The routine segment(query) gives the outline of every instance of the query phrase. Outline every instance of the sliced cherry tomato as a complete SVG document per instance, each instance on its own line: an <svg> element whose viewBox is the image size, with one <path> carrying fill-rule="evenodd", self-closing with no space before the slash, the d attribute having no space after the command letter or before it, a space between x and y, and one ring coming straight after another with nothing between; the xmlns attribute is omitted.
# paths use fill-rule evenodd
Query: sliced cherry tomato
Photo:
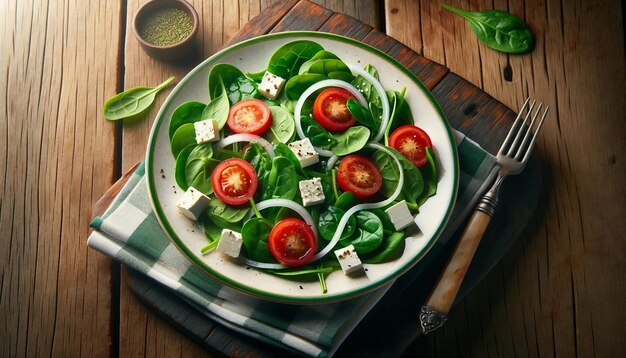
<svg viewBox="0 0 626 358"><path fill-rule="evenodd" d="M248 99L239 102L232 106L229 112L229 116L226 123L232 132L238 133L261 134L271 126L271 113L268 106L263 101L256 99Z"/></svg>
<svg viewBox="0 0 626 358"><path fill-rule="evenodd" d="M307 223L299 219L292 218L288 218L278 222L271 231L268 241L268 245L270 252L274 258L282 264L292 267L301 266L311 261L317 249L317 244L314 233Z"/></svg>
<svg viewBox="0 0 626 358"><path fill-rule="evenodd" d="M348 91L341 88L333 88L335 87L326 89L319 94L314 103L313 112L314 119L327 130L332 131L342 131L346 130L355 124L356 121L349 111L346 104L349 98L356 98Z"/></svg>
<svg viewBox="0 0 626 358"><path fill-rule="evenodd" d="M427 133L417 126L411 125L405 125L396 129L390 136L389 141L390 146L397 150L413 163L416 167L420 167L427 163L428 160L425 148L428 147L432 147L432 143Z"/></svg>
<svg viewBox="0 0 626 358"><path fill-rule="evenodd" d="M247 161L237 158L230 158L218 164L212 173L211 181L214 192L218 199L229 205L240 205L246 203L254 194L257 188L258 182L257 174L254 169Z"/></svg>
<svg viewBox="0 0 626 358"><path fill-rule="evenodd" d="M359 198L367 198L372 196L378 192L382 185L382 177L378 168L374 162L367 158L356 154L345 156L341 161L338 168L338 183L342 190L350 192Z"/></svg>

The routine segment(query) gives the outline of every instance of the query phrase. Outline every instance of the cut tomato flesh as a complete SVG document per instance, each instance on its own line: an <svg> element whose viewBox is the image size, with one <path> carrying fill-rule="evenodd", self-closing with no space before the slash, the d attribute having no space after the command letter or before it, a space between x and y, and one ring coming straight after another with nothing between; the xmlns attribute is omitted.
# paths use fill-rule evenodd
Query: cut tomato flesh
<svg viewBox="0 0 626 358"><path fill-rule="evenodd" d="M250 185L250 179L245 171L238 167L230 167L221 172L221 184L223 191L232 196L239 196L246 193L247 190Z"/></svg>
<svg viewBox="0 0 626 358"><path fill-rule="evenodd" d="M378 168L374 162L367 158L362 156L353 154L342 159L339 165L338 172L338 183L342 190L351 192L356 196L360 198L366 198L375 194L382 187L382 176Z"/></svg>

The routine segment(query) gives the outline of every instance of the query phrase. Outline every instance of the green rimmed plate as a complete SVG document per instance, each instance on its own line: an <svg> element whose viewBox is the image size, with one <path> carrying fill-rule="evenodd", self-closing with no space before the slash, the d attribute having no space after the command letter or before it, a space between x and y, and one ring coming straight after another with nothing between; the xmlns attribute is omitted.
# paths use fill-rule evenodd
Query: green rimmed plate
<svg viewBox="0 0 626 358"><path fill-rule="evenodd" d="M452 211L457 192L458 178L458 158L451 130L439 106L425 87L413 74L392 58L380 51L353 39L321 32L287 32L262 36L239 43L217 53L199 65L180 81L165 101L156 118L149 139L146 158L146 175L151 203L158 219L167 235L185 256L200 269L221 282L248 294L266 299L291 303L323 303L355 297L381 286L396 278L417 263L433 245L441 233ZM255 72L263 69L274 51L284 43L301 39L313 40L348 63L358 66L373 65L379 72L382 85L387 89L400 90L403 86L407 86L406 99L410 106L417 124L429 133L436 153L439 171L438 193L424 204L416 218L419 230L415 227L408 234L403 255L396 260L384 264L368 265L364 275L357 277L344 275L340 270L327 276L328 293L322 294L317 280L300 281L276 276L247 266L214 252L204 255L200 255L200 249L207 244L207 239L194 223L179 213L175 204L182 192L177 188L174 177L175 159L171 156L168 128L171 115L178 105L188 101L208 102L207 78L212 67L218 63L231 63L245 72Z"/></svg>

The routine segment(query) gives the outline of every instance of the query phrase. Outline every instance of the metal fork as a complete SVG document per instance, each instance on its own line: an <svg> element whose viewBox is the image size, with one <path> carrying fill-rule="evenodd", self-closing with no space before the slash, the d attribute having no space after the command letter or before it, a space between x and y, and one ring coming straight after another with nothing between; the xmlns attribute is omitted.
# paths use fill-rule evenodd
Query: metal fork
<svg viewBox="0 0 626 358"><path fill-rule="evenodd" d="M497 154L497 163L500 167L494 183L490 189L480 200L475 209L446 266L426 302L422 307L419 315L422 331L426 334L442 326L447 319L447 315L452 305L476 250L497 206L500 187L507 176L520 173L524 168L530 156L538 134L550 107L546 107L533 134L532 129L541 110L542 104L540 102L533 116L533 111L536 101L532 101L529 107L530 98L527 98L502 145ZM521 121L526 108L528 112ZM532 115L532 119L528 122Z"/></svg>

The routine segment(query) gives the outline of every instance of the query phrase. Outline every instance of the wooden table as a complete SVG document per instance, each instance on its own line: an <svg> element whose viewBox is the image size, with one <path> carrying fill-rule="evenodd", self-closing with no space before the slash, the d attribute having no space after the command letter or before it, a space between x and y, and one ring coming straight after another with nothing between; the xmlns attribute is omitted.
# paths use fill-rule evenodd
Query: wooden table
<svg viewBox="0 0 626 358"><path fill-rule="evenodd" d="M461 19L441 9L436 1L320 1L334 11L343 12L382 30L427 57L441 63L512 108L519 108L527 94L551 104L551 114L536 148L543 161L546 187L530 226L509 253L476 290L453 311L447 327L414 343L406 354L497 356L623 356L626 352L626 310L625 242L626 188L620 167L626 156L626 86L623 9L619 1L494 1L448 2L470 10L503 8L525 19L537 35L537 45L531 55L513 56L497 53L480 44ZM162 94L145 122L114 124L103 119L100 108L107 98L125 88L158 83L172 74L181 78L191 67L169 65L153 60L141 50L129 29L133 15L144 1L31 2L10 0L0 3L2 50L0 94L0 184L0 321L0 356L100 356L113 355L186 356L211 355L145 308L128 290L125 269L85 245L92 204L124 171L142 159L153 116L166 95ZM272 0L192 1L204 22L199 36L204 56L209 56Z"/></svg>

